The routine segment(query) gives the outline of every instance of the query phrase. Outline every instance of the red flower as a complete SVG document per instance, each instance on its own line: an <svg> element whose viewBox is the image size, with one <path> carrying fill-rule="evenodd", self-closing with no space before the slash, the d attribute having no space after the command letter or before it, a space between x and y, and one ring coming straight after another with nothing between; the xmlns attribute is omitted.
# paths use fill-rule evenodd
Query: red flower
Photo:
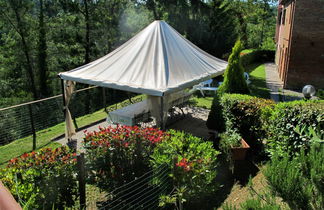
<svg viewBox="0 0 324 210"><path fill-rule="evenodd" d="M190 171L191 168L189 167L193 164L191 162L190 164L186 158L183 158L181 161L176 164L176 166L177 166L184 169L186 171Z"/></svg>

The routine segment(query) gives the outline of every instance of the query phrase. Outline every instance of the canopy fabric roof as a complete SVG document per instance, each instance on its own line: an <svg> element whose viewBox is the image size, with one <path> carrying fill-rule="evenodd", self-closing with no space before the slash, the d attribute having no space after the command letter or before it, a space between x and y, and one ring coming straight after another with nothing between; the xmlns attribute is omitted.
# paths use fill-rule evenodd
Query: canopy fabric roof
<svg viewBox="0 0 324 210"><path fill-rule="evenodd" d="M191 86L209 78L223 74L228 63L205 52L186 39L174 29L164 21L155 21L148 26L124 44L109 54L90 63L69 71L58 74L63 79L93 85L117 89L156 96L162 96Z"/></svg>

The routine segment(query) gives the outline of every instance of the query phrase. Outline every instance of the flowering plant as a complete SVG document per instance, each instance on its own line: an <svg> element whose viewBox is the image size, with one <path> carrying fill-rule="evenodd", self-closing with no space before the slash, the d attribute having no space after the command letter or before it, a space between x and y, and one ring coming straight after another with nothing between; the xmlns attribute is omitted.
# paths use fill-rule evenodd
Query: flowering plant
<svg viewBox="0 0 324 210"><path fill-rule="evenodd" d="M29 206L31 208L51 209L53 206L57 208L70 207L74 205L74 200L77 195L77 181L75 176L76 158L76 153L71 153L67 147L60 147L55 149L46 148L38 151L24 154L17 158L10 160L6 168L0 171L0 178L2 181L8 188L17 200L23 203L28 200ZM29 200L33 197L32 201Z"/></svg>
<svg viewBox="0 0 324 210"><path fill-rule="evenodd" d="M85 131L84 146L86 150L87 170L88 168L89 181L97 185L101 188L108 191L125 183L135 179L149 170L149 160L150 156L153 152L153 148L167 137L166 133L158 129L152 128L140 128L136 126L132 127L128 126L122 126L118 125L117 127L110 126L106 128L99 128L99 131L89 132Z"/></svg>
<svg viewBox="0 0 324 210"><path fill-rule="evenodd" d="M178 189L186 189L182 194L183 200L191 200L196 199L209 193L217 188L212 184L216 174L216 158L219 152L213 149L211 142L205 142L200 138L178 131L171 130L167 132L171 135L164 141L157 145L152 156L151 165L156 168L163 164L167 164L173 172L170 175L174 181Z"/></svg>

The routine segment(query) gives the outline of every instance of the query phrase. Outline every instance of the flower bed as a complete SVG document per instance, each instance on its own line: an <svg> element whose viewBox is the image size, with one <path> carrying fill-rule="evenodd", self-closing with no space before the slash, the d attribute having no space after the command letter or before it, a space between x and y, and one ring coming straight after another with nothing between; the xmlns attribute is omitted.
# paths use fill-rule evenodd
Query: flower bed
<svg viewBox="0 0 324 210"><path fill-rule="evenodd" d="M116 187L133 180L140 176L149 170L149 158L152 153L155 146L169 135L159 129L151 128L144 128L125 126L117 126L116 128L110 127L104 128L100 128L100 131L96 132L85 132L86 134L84 141L84 146L86 150L86 158L87 162L86 166L89 171L89 181L106 191L110 191Z"/></svg>
<svg viewBox="0 0 324 210"><path fill-rule="evenodd" d="M67 147L61 147L53 150L49 148L47 148L36 152L26 153L17 158L10 160L6 169L2 169L0 172L0 178L8 189L9 189L16 199L23 204L28 201L28 208L33 209L47 209L69 207L73 206L75 198L77 195L77 182L75 174L76 158L76 153L71 153Z"/></svg>

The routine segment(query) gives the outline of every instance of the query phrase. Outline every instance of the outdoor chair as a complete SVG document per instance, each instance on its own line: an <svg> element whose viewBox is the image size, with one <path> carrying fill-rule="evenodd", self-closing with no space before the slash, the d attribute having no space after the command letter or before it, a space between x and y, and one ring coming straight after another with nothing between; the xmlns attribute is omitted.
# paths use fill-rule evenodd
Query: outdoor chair
<svg viewBox="0 0 324 210"><path fill-rule="evenodd" d="M198 90L199 90L202 96L205 97L205 95L204 91L211 91L216 93L218 89L218 87L212 87L211 85L213 81L212 79L199 83L198 85L193 86L193 91Z"/></svg>

